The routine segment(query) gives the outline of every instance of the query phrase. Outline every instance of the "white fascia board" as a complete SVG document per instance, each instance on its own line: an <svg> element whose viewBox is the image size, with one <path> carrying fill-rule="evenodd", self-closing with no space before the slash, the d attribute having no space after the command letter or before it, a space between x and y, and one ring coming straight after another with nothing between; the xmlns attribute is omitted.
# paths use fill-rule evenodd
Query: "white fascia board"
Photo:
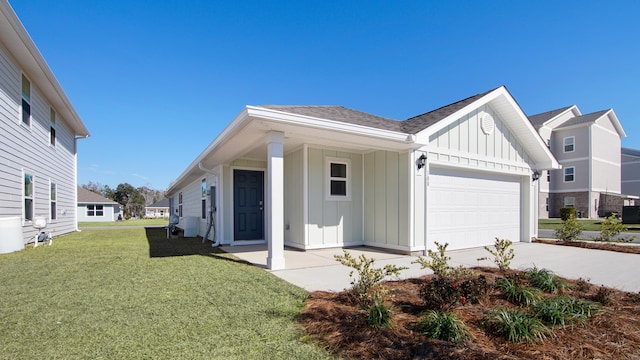
<svg viewBox="0 0 640 360"><path fill-rule="evenodd" d="M40 52L23 25L7 1L0 1L0 36L3 42L10 52L18 62L20 67L35 84L44 94L64 122L68 124L74 132L74 136L84 137L88 137L89 133L85 126L48 65Z"/></svg>
<svg viewBox="0 0 640 360"><path fill-rule="evenodd" d="M620 137L622 138L627 137L626 133L623 128L618 118L613 109L609 109L609 111L605 114L608 115L617 131L618 131Z"/></svg>
<svg viewBox="0 0 640 360"><path fill-rule="evenodd" d="M552 122L568 112L574 112L575 116L581 116L582 114L578 108L577 109L577 105L572 105L571 107L551 118L543 123L543 126L553 129L553 126L549 126Z"/></svg>
<svg viewBox="0 0 640 360"><path fill-rule="evenodd" d="M404 143L413 143L415 140L415 136L405 133L381 129L338 121L302 115L294 114L276 110L253 106L246 106L250 116L260 118L269 121L285 124L303 126L325 130L335 131L388 140Z"/></svg>

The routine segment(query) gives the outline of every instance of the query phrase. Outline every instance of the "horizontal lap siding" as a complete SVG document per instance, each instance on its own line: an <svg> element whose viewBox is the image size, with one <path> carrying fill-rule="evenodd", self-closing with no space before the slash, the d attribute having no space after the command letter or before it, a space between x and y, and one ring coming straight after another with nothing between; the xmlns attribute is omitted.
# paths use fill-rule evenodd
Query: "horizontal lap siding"
<svg viewBox="0 0 640 360"><path fill-rule="evenodd" d="M285 227L284 238L285 242L295 244L303 247L305 243L304 231L303 192L303 155L304 151L301 149L284 156L284 215Z"/></svg>
<svg viewBox="0 0 640 360"><path fill-rule="evenodd" d="M31 81L31 127L21 125L20 103L21 99L21 70L5 49L0 45L0 146L3 150L0 155L0 216L22 216L23 198L22 172L24 171L34 176L34 214L49 217L49 205L50 181L57 185L57 219L50 223L46 230L53 231L55 235L73 231L76 227L76 189L75 136L61 118L56 118L56 131L57 143L55 147L50 145L50 103L41 93L37 84ZM27 224L23 229L26 241L30 241L37 231Z"/></svg>

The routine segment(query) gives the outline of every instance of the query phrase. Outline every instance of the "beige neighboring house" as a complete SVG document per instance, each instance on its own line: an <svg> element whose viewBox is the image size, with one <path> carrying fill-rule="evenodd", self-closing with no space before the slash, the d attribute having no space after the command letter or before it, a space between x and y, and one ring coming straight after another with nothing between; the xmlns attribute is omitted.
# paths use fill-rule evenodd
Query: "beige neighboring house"
<svg viewBox="0 0 640 360"><path fill-rule="evenodd" d="M539 214L541 218L560 217L560 207L575 207L578 217L594 219L606 216L612 212L621 213L622 206L632 203L638 197L624 195L621 185L621 140L626 134L613 109L604 110L583 115L576 105L530 116L529 119L561 165L563 169L540 172Z"/></svg>
<svg viewBox="0 0 640 360"><path fill-rule="evenodd" d="M502 86L405 120L394 120L340 106L246 106L200 155L196 157L167 189L171 213L179 216L185 230L195 223L195 233L219 244L241 245L264 244L268 247L267 264L268 269L284 269L284 246L303 250L366 245L396 252L424 252L435 247L434 242L449 243L449 249L459 249L493 244L496 237L527 242L537 235L537 207L538 181L531 175L550 169L559 169L558 163L508 90ZM207 224L215 224L213 231Z"/></svg>
<svg viewBox="0 0 640 360"><path fill-rule="evenodd" d="M118 220L122 220L122 214L120 206L118 203L86 189L78 186L77 188L78 198L77 210L78 216L78 222L112 222Z"/></svg>
<svg viewBox="0 0 640 360"><path fill-rule="evenodd" d="M164 198L156 202L155 203L145 207L145 218L169 218L169 198Z"/></svg>

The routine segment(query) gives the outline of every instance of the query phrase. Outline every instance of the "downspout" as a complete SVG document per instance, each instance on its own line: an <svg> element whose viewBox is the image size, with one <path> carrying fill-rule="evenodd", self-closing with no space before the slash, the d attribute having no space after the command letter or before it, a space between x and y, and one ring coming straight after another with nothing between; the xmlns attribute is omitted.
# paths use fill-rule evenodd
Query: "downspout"
<svg viewBox="0 0 640 360"><path fill-rule="evenodd" d="M214 237L212 240L213 242L211 246L216 248L220 243L219 238L216 233L215 224L215 216L217 216L216 206L211 201L209 209L209 219L207 229L203 239L203 244L207 240L212 230L214 231ZM203 166L201 162L198 163L198 168L205 173L216 176L218 175L212 170L208 169ZM217 181L217 176L216 178Z"/></svg>

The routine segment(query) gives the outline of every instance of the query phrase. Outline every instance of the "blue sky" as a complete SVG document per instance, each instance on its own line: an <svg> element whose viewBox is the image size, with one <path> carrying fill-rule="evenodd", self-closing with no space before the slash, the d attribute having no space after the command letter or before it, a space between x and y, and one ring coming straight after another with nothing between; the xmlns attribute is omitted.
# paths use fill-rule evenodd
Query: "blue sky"
<svg viewBox="0 0 640 360"><path fill-rule="evenodd" d="M164 190L246 105L283 104L340 105L390 118L403 120L504 84L528 115L576 104L584 114L613 107L628 135L622 146L640 148L640 32L637 17L640 12L640 1L314 1L177 1L9 0L89 130L91 138L79 140L78 183L96 182L114 187L123 182Z"/></svg>

